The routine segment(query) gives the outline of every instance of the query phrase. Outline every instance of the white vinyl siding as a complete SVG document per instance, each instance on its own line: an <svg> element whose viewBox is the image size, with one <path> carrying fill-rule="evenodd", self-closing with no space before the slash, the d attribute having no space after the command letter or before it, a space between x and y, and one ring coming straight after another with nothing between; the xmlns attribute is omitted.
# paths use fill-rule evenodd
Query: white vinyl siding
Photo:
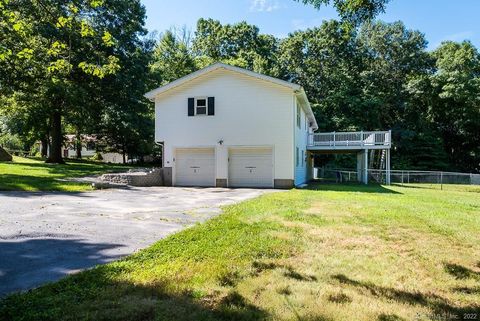
<svg viewBox="0 0 480 321"><path fill-rule="evenodd" d="M305 161L307 153L306 152L306 143L308 135L308 120L304 111L296 99L296 109L299 120L300 126L296 126L294 130L295 134L295 148L297 155L298 159L296 163L295 172L295 185L300 185L308 181L308 167L306 161ZM305 129L303 126L307 127Z"/></svg>
<svg viewBox="0 0 480 321"><path fill-rule="evenodd" d="M175 165L176 177L175 185L180 186L215 186L215 152L213 148L203 148L201 149L176 149Z"/></svg>
<svg viewBox="0 0 480 321"><path fill-rule="evenodd" d="M295 124L295 95L291 89L268 81L258 79L232 71L224 70L216 70L161 94L156 98L155 119L155 141L164 143L164 167L173 167L174 148L208 147L215 146L216 168L216 179L228 179L228 152L230 148L235 148L257 146L271 146L273 153L273 170L275 179L294 179L295 160L294 155L294 134L291 126ZM186 103L189 97L215 97L215 117L188 117Z"/></svg>
<svg viewBox="0 0 480 321"><path fill-rule="evenodd" d="M229 187L273 187L273 157L272 149L266 148L237 148L229 150L229 176L228 183Z"/></svg>

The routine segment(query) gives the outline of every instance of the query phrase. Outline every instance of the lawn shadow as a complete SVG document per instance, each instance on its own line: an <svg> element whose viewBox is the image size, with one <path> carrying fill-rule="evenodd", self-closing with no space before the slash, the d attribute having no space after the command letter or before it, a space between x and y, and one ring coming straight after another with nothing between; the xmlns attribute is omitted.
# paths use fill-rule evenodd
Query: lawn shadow
<svg viewBox="0 0 480 321"><path fill-rule="evenodd" d="M54 177L49 177L35 176L12 174L1 174L1 180L0 190L7 191L30 191L34 190L43 191L67 191L69 186L87 185L89 184L71 181L64 181L58 180Z"/></svg>
<svg viewBox="0 0 480 321"><path fill-rule="evenodd" d="M379 321L405 321L405 319L398 316L399 315L391 314L383 314L383 313L379 315L377 319Z"/></svg>
<svg viewBox="0 0 480 321"><path fill-rule="evenodd" d="M452 288L452 291L465 294L474 295L480 295L480 287L454 287L456 288Z"/></svg>
<svg viewBox="0 0 480 321"><path fill-rule="evenodd" d="M74 176L70 179L66 178L46 177L38 176L32 176L12 174L1 174L0 195L4 192L9 192L4 195L12 195L11 192L23 192L39 193L28 195L20 193L15 196L22 197L27 197L38 195L42 192L47 192L64 193L70 195L76 194L81 197L81 192L70 191L69 186L74 189L78 189L78 186L90 187L93 181L84 181L80 180L81 176ZM125 185L118 184L113 187L115 188L130 189L130 187ZM88 188L84 191L91 191Z"/></svg>
<svg viewBox="0 0 480 321"><path fill-rule="evenodd" d="M188 289L180 289L170 280L159 280L153 283L143 284L121 280L120 274L130 272L130 269L120 264L115 265L101 265L91 270L70 276L57 283L53 283L24 294L16 294L5 298L0 303L0 320L100 320L175 320L182 321L199 320L212 321L216 320L249 321L266 320L268 313L247 300L241 294L234 290L224 293L216 292L200 295L196 292Z"/></svg>
<svg viewBox="0 0 480 321"><path fill-rule="evenodd" d="M444 263L444 268L447 273L451 275L457 279L470 279L468 278L475 279L479 281L480 281L480 272L475 271L471 269L458 264L452 263Z"/></svg>
<svg viewBox="0 0 480 321"><path fill-rule="evenodd" d="M411 189L439 189L439 183L437 188L432 187L427 185L436 185L432 183L433 184L426 183L423 185L420 183L392 183L391 186L393 186Z"/></svg>
<svg viewBox="0 0 480 321"><path fill-rule="evenodd" d="M106 243L91 243L73 236L61 234L30 234L32 235L23 234L19 236L0 237L0 251L1 255L0 266L0 297L15 291L23 291L51 281L55 281L75 271L88 268L120 258L120 255L111 255L112 251L124 246L120 244Z"/></svg>
<svg viewBox="0 0 480 321"><path fill-rule="evenodd" d="M411 292L388 287L379 286L369 282L364 282L351 279L342 274L332 275L333 279L343 284L355 287L359 289L367 291L372 296L389 300L393 300L403 304L417 305L431 309L433 315L454 315L461 317L465 314L474 313L480 309L480 305L462 306L458 306L438 295L430 293L415 292Z"/></svg>
<svg viewBox="0 0 480 321"><path fill-rule="evenodd" d="M251 268L252 269L251 276L258 276L262 273L269 270L282 269L283 271L283 276L297 281L313 282L317 281L317 277L313 275L303 274L295 270L292 266L270 262L267 263L259 261L253 261Z"/></svg>
<svg viewBox="0 0 480 321"><path fill-rule="evenodd" d="M38 168L46 170L49 174L64 175L73 175L71 174L84 175L93 174L101 172L108 172L125 171L134 167L126 164L113 164L83 161L68 160L65 164L61 164L25 162L19 161L9 163L9 165L22 167L35 169Z"/></svg>
<svg viewBox="0 0 480 321"><path fill-rule="evenodd" d="M378 184L369 184L367 185L355 183L331 183L311 182L305 189L315 191L324 191L347 192L374 193L387 194L403 194L385 186Z"/></svg>

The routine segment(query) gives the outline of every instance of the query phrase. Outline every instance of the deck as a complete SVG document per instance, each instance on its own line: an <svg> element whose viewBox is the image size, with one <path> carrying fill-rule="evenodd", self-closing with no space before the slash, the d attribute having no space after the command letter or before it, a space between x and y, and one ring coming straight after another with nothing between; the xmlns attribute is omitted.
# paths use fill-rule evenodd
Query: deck
<svg viewBox="0 0 480 321"><path fill-rule="evenodd" d="M308 136L307 147L308 151L356 151L374 149L391 149L391 131L360 131L358 132L341 132L319 133L313 133Z"/></svg>

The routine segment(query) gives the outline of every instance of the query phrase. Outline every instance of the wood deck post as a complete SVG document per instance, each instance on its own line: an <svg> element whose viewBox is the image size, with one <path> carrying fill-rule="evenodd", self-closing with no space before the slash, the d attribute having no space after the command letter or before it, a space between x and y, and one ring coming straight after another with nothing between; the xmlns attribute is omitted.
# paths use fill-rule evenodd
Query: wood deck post
<svg viewBox="0 0 480 321"><path fill-rule="evenodd" d="M390 162L390 149L386 149L386 184L389 185L391 184L391 179Z"/></svg>
<svg viewBox="0 0 480 321"><path fill-rule="evenodd" d="M364 184L368 184L368 149L365 149L364 152L364 163L363 170L364 174L363 181Z"/></svg>

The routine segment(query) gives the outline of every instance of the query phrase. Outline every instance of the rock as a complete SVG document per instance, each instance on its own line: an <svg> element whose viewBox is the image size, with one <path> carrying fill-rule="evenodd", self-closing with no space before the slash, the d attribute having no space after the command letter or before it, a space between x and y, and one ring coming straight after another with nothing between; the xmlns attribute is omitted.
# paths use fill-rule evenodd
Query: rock
<svg viewBox="0 0 480 321"><path fill-rule="evenodd" d="M11 155L1 147L0 148L0 161L12 161L13 159Z"/></svg>

